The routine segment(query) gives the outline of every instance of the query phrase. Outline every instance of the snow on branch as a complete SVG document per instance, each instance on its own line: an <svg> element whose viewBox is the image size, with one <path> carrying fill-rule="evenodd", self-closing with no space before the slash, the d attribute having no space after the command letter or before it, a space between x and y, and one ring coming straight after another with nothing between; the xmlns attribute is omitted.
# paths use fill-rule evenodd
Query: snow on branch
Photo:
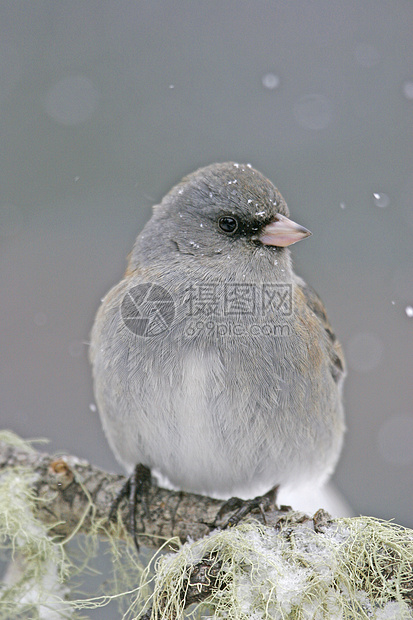
<svg viewBox="0 0 413 620"><path fill-rule="evenodd" d="M38 451L12 433L4 432L0 434L0 540L15 551L23 568L18 579L7 576L0 594L0 618L7 617L7 609L33 613L31 617L46 618L76 617L77 610L102 606L115 599L126 598L123 618L184 619L187 606L197 604L200 610L212 609L215 618L255 619L307 618L368 619L413 618L413 531L371 518L333 519L321 509L312 518L287 507L267 509L264 516L258 512L237 527L221 530L210 527L223 502L202 496L165 490L152 485L148 494L149 517L142 504L137 507L141 546L170 550L167 555L158 556L143 569L133 559L128 570L122 557L123 574L130 582L116 580L117 587L125 590L75 601L66 586L70 573L70 563L66 559L65 543L78 534L106 538L115 550L128 549L129 558L134 554L133 545L125 544L128 526L112 526L107 519L112 502L125 481L124 477L107 473L74 456L52 456ZM127 507L121 507L120 518L127 525ZM41 615L46 608L56 615Z"/></svg>

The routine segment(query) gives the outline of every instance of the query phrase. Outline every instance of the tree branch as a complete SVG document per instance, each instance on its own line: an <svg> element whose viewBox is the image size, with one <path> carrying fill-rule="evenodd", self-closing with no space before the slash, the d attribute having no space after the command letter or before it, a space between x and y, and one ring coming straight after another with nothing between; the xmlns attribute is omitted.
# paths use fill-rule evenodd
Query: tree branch
<svg viewBox="0 0 413 620"><path fill-rule="evenodd" d="M285 507L267 506L266 513L254 513L255 523L245 523L236 528L211 533L216 516L224 502L203 496L166 490L151 484L147 497L147 506L141 502L136 509L141 532L139 539L142 545L157 548L175 536L183 542L196 541L182 547L158 565L155 591L142 618L175 618L190 604L205 601L214 607L218 617L226 617L227 610L240 606L255 613L256 608L274 610L274 617L283 617L292 604L302 606L317 605L329 610L343 609L361 618L376 618L375 610L398 617L413 617L413 532L366 517L334 520L322 508L312 517ZM30 489L37 499L35 516L48 527L51 534L62 540L78 532L125 537L128 530L128 505L119 507L125 530L111 528L108 519L111 505L126 481L125 477L107 473L72 455L52 456L35 450L15 436L3 434L4 440L0 440L0 477L6 473L28 471Z"/></svg>
<svg viewBox="0 0 413 620"><path fill-rule="evenodd" d="M28 449L27 444L15 445L0 440L0 474L3 469L26 468L33 472L31 486L38 498L36 515L45 525L52 527L51 534L64 538L71 535L74 530L84 533L89 533L93 524L100 523L99 533L104 537L109 526L108 517L112 503L127 479L123 476L106 472L72 455L52 456L46 453ZM144 546L158 548L168 539L177 537L183 542L188 539L197 540L210 533L212 524L218 512L225 502L204 496L165 489L159 487L152 483L148 492L149 519L141 502L137 507L137 522L140 532L139 539ZM274 506L265 513L265 523L275 525L285 514L285 508L278 510ZM125 529L129 532L128 507L124 501L119 510ZM263 524L263 516L258 512L254 516Z"/></svg>

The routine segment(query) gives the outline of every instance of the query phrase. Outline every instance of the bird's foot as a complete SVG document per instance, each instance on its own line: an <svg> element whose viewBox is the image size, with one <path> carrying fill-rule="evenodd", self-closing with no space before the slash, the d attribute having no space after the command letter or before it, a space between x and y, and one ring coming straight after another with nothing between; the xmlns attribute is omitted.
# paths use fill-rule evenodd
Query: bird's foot
<svg viewBox="0 0 413 620"><path fill-rule="evenodd" d="M108 517L109 521L114 521L119 507L123 499L127 499L129 507L129 531L133 538L136 547L139 552L138 534L136 522L137 512L137 502L141 500L146 517L149 517L148 498L148 494L151 483L151 473L149 468L141 464L137 464L132 474L127 480L117 495L112 503Z"/></svg>
<svg viewBox="0 0 413 620"><path fill-rule="evenodd" d="M266 524L265 513L266 510L275 505L279 485L276 485L265 494L248 500L243 500L237 497L233 497L225 502L216 515L213 525L222 529L235 526L246 516L256 509L260 511L265 525ZM234 511L232 515L219 525L218 524L222 519L224 515L230 511Z"/></svg>

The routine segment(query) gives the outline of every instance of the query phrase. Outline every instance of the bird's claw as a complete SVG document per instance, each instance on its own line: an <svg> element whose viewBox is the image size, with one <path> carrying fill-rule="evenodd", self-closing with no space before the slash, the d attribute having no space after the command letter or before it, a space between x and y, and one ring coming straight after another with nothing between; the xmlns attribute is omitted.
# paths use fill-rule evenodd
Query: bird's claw
<svg viewBox="0 0 413 620"><path fill-rule="evenodd" d="M279 484L265 494L248 500L243 500L237 497L233 497L226 501L220 509L217 514L214 521L214 526L223 529L237 525L242 519L253 511L259 509L263 519L266 524L265 511L275 505ZM217 523L220 522L225 513L231 511L235 511L228 519L218 526Z"/></svg>
<svg viewBox="0 0 413 620"><path fill-rule="evenodd" d="M114 521L119 507L123 499L127 498L129 509L129 531L133 538L137 550L139 551L138 535L136 522L137 512L137 502L141 500L146 517L150 516L148 505L148 494L151 482L151 473L149 468L141 464L137 464L133 472L114 499L112 503L108 517L109 521Z"/></svg>

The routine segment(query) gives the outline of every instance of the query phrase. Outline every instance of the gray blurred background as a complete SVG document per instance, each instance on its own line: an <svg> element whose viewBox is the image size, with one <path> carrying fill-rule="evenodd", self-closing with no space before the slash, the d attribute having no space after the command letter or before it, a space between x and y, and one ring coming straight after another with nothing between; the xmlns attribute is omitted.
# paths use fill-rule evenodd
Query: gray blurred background
<svg viewBox="0 0 413 620"><path fill-rule="evenodd" d="M413 409L412 405L413 261L412 243L413 223L413 5L411 0L183 1L62 0L38 1L2 0L0 7L0 249L1 427L10 428L26 438L49 437L49 451L66 449L105 468L120 471L105 440L94 405L87 351L88 336L100 298L120 277L133 242L157 202L184 174L210 162L230 160L249 162L273 180L287 199L293 218L310 229L314 236L292 249L297 271L321 294L347 355L349 373L345 393L348 433L335 481L356 512L390 519L413 528Z"/></svg>

